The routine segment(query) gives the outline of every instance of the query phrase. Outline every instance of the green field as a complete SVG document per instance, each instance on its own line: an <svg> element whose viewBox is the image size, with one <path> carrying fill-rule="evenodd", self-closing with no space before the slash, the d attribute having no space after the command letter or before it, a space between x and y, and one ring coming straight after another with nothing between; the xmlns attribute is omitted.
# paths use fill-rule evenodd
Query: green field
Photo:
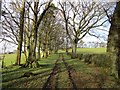
<svg viewBox="0 0 120 90"><path fill-rule="evenodd" d="M77 53L105 53L106 52L106 48L78 48L77 51ZM4 65L5 67L8 66L15 64L16 56L16 54L6 54L5 57L4 61ZM24 64L25 62L25 57L23 53L21 59L21 64ZM65 50L59 50L58 53L65 53ZM68 51L71 52L71 50Z"/></svg>
<svg viewBox="0 0 120 90"><path fill-rule="evenodd" d="M15 84L16 85L19 87L19 84L23 84L21 83L26 81L26 79L28 79L28 81L32 79L33 77L28 78L24 77L22 78L18 78L21 77L25 72L32 71L33 73L37 73L38 75L37 74L35 78L39 77L39 73L41 73L40 76L42 75L43 77L45 73L47 77L50 73L51 71L51 70L53 67L55 62L58 57L58 55L54 55L56 54L52 55L52 57L48 57L48 59L46 59L44 58L39 61L41 67L37 68L22 68L18 66L8 67L9 68L4 68L2 71L3 75L2 73L2 83L3 87L10 87L8 86L13 87L15 86L16 88ZM34 82L38 83L35 81L36 79L32 82L36 83ZM44 80L46 77L41 78Z"/></svg>
<svg viewBox="0 0 120 90"><path fill-rule="evenodd" d="M15 54L6 54L5 57L4 61L4 65L5 67L8 66L15 64L16 59L17 55ZM21 59L21 64L25 63L25 58L23 53Z"/></svg>
<svg viewBox="0 0 120 90"><path fill-rule="evenodd" d="M59 50L59 53L58 54L52 54L52 55L47 58L43 58L40 60L39 61L40 67L36 68L25 68L18 66L12 66L10 65L15 63L16 55L14 54L7 54L5 60L5 64L7 67L2 69L2 82L0 85L2 85L5 89L6 87L15 88L43 88L44 86L53 88L72 88L76 89L81 88L119 88L119 86L116 82L116 78L106 71L106 68L96 66L92 64L88 64L81 60L77 58L75 59L70 59L72 58L68 55L66 55L64 50ZM89 54L94 53L99 54L103 53L104 54L106 50L105 48L78 48L77 53L86 53L84 54L91 53ZM25 74L27 72L31 72L34 74L29 77L24 76L24 72ZM22 55L22 63L24 63L25 62L24 55ZM60 53L62 53L64 54L59 54ZM52 73L53 72L55 73Z"/></svg>
<svg viewBox="0 0 120 90"><path fill-rule="evenodd" d="M77 53L106 53L106 48L78 48L77 51Z"/></svg>
<svg viewBox="0 0 120 90"><path fill-rule="evenodd" d="M77 48L77 53L106 53L106 48ZM64 53L66 51L64 50L59 50L60 53ZM67 50L70 52L73 50L71 49Z"/></svg>
<svg viewBox="0 0 120 90"><path fill-rule="evenodd" d="M62 60L63 59L58 60L58 71L55 71L58 73L51 75L54 76L49 79L51 80L48 80L51 74L51 73L54 69L56 60L59 58L59 54L54 54L50 56L47 59L43 58L39 61L40 67L38 68L22 68L17 66L6 68L2 70L2 85L5 89L5 87L9 88L43 88L46 82L49 82L52 87L57 88L93 88L113 88L118 87L116 84L115 78L106 73L105 70L99 67L93 66L95 65L90 65L86 64L83 62L77 59L71 59L69 55L64 54L64 59L67 64L67 68L66 66ZM29 71L35 74L33 75L35 76L25 77L23 76L25 72L27 72ZM67 71L70 70L70 72ZM75 86L72 85L75 84Z"/></svg>

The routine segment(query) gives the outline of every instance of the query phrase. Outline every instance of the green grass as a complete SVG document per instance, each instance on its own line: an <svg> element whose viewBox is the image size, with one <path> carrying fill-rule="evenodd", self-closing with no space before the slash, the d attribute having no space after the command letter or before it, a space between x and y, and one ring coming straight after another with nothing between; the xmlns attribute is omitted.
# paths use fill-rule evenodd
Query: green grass
<svg viewBox="0 0 120 90"><path fill-rule="evenodd" d="M86 64L82 61L77 59L68 59L67 61L68 56L66 57L65 55L66 61L68 64L70 66L74 69L72 73L73 78L77 85L77 86L81 88L81 87L84 88L84 87L87 88L85 87L90 88L95 88L97 87L98 88L100 83L101 84L103 85L100 87L107 88L113 88L117 87L116 83L115 79L116 80L114 77L110 76L111 75L107 73L104 69L105 68L99 67L97 67L91 64L89 65L90 64Z"/></svg>
<svg viewBox="0 0 120 90"><path fill-rule="evenodd" d="M77 53L105 53L106 52L106 48L78 48L77 51Z"/></svg>
<svg viewBox="0 0 120 90"><path fill-rule="evenodd" d="M3 87L7 87L22 88L42 88L42 87L47 80L48 77L52 70L54 66L55 62L59 56L59 54L53 54L47 58L42 58L39 62L39 64L42 66L38 68L21 68L17 66L14 66L9 68L3 69L3 81L2 83ZM102 77L104 80L104 82L105 84L102 86L108 88L115 87L115 80L114 78L110 76L105 74L102 69L102 68L97 67L86 64L80 60L78 59L71 59L69 55L64 54L64 58L68 65L73 69L72 74L72 78L78 87L83 87L87 88L92 87L92 88L100 86L98 84L103 82L99 81ZM60 88L72 88L72 84L69 78L69 76L66 68L62 61L63 60L59 60L59 66L60 72L57 73L56 78L55 78L51 81L55 80L55 83L57 83L57 87ZM36 76L32 76L28 78L27 77L19 78L21 76L27 71L31 71L36 74L37 74Z"/></svg>
<svg viewBox="0 0 120 90"><path fill-rule="evenodd" d="M77 53L106 53L106 48L77 48ZM58 52L61 53L65 53L65 50L60 49ZM72 52L72 49L67 50L70 52Z"/></svg>
<svg viewBox="0 0 120 90"><path fill-rule="evenodd" d="M77 53L105 53L106 52L106 48L77 48ZM15 64L16 60L16 54L6 54L5 57L4 62L4 66L7 67L11 65ZM21 59L21 64L24 64L25 62L25 57L23 53ZM65 50L61 50L61 49L57 52L60 53L65 53ZM71 52L71 49L68 51Z"/></svg>
<svg viewBox="0 0 120 90"><path fill-rule="evenodd" d="M4 65L5 67L15 64L17 55L15 54L6 54L5 57L4 61ZM25 63L25 57L23 53L21 59L21 64Z"/></svg>
<svg viewBox="0 0 120 90"><path fill-rule="evenodd" d="M50 56L46 59L47 58L43 58L39 61L40 67L38 68L22 68L18 66L13 66L6 68L2 69L2 78L3 76L2 81L3 88L4 87L24 87L22 88L26 87L27 88L32 87L36 88L35 86L39 87L43 87L42 86L48 77L51 72L51 71L54 66L54 64L56 60L58 57L58 55L52 54L54 55ZM26 78L27 77L20 78L25 72L29 72L27 71L31 71L35 74L38 74L34 77ZM25 83L29 83L29 84L27 87Z"/></svg>

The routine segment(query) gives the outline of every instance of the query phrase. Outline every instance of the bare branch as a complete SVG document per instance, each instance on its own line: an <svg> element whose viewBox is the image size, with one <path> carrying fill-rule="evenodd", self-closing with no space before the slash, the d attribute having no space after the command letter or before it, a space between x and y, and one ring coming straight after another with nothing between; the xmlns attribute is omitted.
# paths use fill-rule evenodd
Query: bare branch
<svg viewBox="0 0 120 90"><path fill-rule="evenodd" d="M9 22L5 16L4 17L5 19L10 26L8 26L5 22L5 25L11 29L12 33L15 37L18 42L18 40L17 35L15 33L13 28L11 27L13 27L10 22ZM5 30L7 30L6 27Z"/></svg>
<svg viewBox="0 0 120 90"><path fill-rule="evenodd" d="M1 39L3 40L1 41L6 41L10 43L12 43L16 45L19 45L17 43L9 40L5 38L0 38Z"/></svg>
<svg viewBox="0 0 120 90"><path fill-rule="evenodd" d="M87 33L91 36L95 36L94 37L98 38L100 37L96 35L89 32Z"/></svg>
<svg viewBox="0 0 120 90"><path fill-rule="evenodd" d="M5 8L9 13L13 20L18 26L19 27L20 27L19 23L15 20L12 14L8 9L8 8L5 7L7 6L4 6Z"/></svg>

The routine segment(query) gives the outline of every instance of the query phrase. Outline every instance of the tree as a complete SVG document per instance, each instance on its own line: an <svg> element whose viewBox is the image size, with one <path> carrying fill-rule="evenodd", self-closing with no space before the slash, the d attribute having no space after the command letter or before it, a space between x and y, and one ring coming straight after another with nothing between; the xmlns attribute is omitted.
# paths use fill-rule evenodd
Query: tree
<svg viewBox="0 0 120 90"><path fill-rule="evenodd" d="M43 56L47 58L49 54L50 54L54 51L56 54L58 50L63 43L64 42L63 38L65 38L64 33L62 22L60 20L59 13L60 13L58 9L56 8L54 4L51 4L51 6L47 12L46 13L41 23L40 28L40 32L39 30L40 35L42 48L44 56L43 54Z"/></svg>
<svg viewBox="0 0 120 90"><path fill-rule="evenodd" d="M5 14L3 14L5 21L4 19L3 26L4 30L7 31L8 36L6 37L10 37L8 38L12 39L13 43L17 41L18 48L17 49L17 53L16 64L19 65L20 65L21 57L22 46L23 38L24 24L24 19L25 7L25 3L24 1L20 2L22 3L21 5L18 3L21 3L16 0L15 2L11 2L10 5L13 7L7 7L4 5L5 10L6 10Z"/></svg>
<svg viewBox="0 0 120 90"><path fill-rule="evenodd" d="M116 2L116 6L112 17L110 23L111 21L111 27L110 28L108 42L109 40L108 44L109 42L109 47L107 47L108 49L108 51L113 52L116 56L116 68L118 73L118 77L120 80L120 2ZM112 44L114 49L113 50L111 49L112 47L111 48ZM113 39L112 36L112 34L113 35ZM113 31L113 34L112 33Z"/></svg>
<svg viewBox="0 0 120 90"><path fill-rule="evenodd" d="M115 44L116 50L115 48L116 52L115 50L116 54L116 58L117 56L116 60L116 64L118 72L118 77L120 80L120 2L118 2L117 1L116 6L112 19L111 24L112 24L111 28L117 31L115 31L116 33L116 37Z"/></svg>
<svg viewBox="0 0 120 90"><path fill-rule="evenodd" d="M60 10L63 16L65 22L66 32L72 43L73 47L72 51L76 54L76 52L78 41L82 40L87 34L91 35L92 36L97 36L89 32L94 28L99 27L103 25L107 20L102 18L106 17L105 16L105 12L104 14L103 10L99 4L99 3L92 1L93 2L85 1L77 1L77 3L66 1L61 3L59 1L59 3L61 7Z"/></svg>
<svg viewBox="0 0 120 90"><path fill-rule="evenodd" d="M40 37L44 40L42 40L43 46L43 53L45 53L45 57L47 58L49 54L49 50L50 38L51 33L54 33L55 22L56 24L55 19L56 18L55 14L57 10L56 11L57 8L53 5L55 4L51 4L51 8L50 6L49 10L47 10L46 14L45 14L41 24L41 29L40 33L42 30L42 37Z"/></svg>
<svg viewBox="0 0 120 90"><path fill-rule="evenodd" d="M17 59L16 64L20 65L21 55L22 48L23 46L23 41L24 43L24 52L25 50L25 49L27 46L28 54L27 56L25 51L24 53L25 53L27 59L26 62L26 66L28 66L33 67L33 63L35 63L35 67L37 63L36 52L38 37L38 29L41 22L46 12L49 8L51 5L52 0L51 0L48 2L42 3L42 2L40 3L35 1L33 5L35 6L33 7L30 2L27 2L15 0L14 2L10 2L10 6L6 6L9 4L4 5L4 9L5 9L7 14L3 15L4 17L3 27L5 31L9 34L9 38L13 41L12 42L18 45ZM42 13L40 11L43 5L46 5L46 8L44 9ZM32 11L32 12L30 11L31 9ZM28 16L27 14L28 12ZM33 16L30 16L31 15ZM27 20L29 21L26 21Z"/></svg>
<svg viewBox="0 0 120 90"><path fill-rule="evenodd" d="M20 24L19 29L20 27L19 34L18 44L17 53L17 57L16 64L19 65L20 65L21 57L21 53L22 49L23 37L24 27L24 23L25 9L25 2L22 2L22 6L20 10Z"/></svg>
<svg viewBox="0 0 120 90"><path fill-rule="evenodd" d="M107 48L107 52L115 53L116 49L115 51L115 47L116 33L114 27L114 23L111 22L114 22L113 12L115 7L115 3L109 3L111 2L107 3L106 7L104 4L103 8L105 12L109 22L111 25L108 37Z"/></svg>
<svg viewBox="0 0 120 90"><path fill-rule="evenodd" d="M39 2L36 2L35 0L34 5L34 9L28 1L28 4L33 12L34 17L32 18L34 19L33 22L33 26L32 31L33 35L31 36L33 36L30 43L31 43L30 47L29 48L29 53L27 61L26 66L33 67L38 67L39 63L38 65L38 61L36 57L36 50L38 38L37 35L38 37L38 30L42 20L44 16L47 11L51 6L51 4L52 0L48 1L50 2L47 2L46 6L42 13L39 15L39 10L40 12L39 8L42 8L41 7L43 4L40 5L40 7L39 6Z"/></svg>

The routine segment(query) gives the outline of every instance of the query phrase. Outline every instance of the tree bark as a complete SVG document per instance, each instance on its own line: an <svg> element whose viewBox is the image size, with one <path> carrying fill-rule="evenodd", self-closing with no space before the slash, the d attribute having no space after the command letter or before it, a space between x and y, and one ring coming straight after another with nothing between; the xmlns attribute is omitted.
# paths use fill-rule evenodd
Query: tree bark
<svg viewBox="0 0 120 90"><path fill-rule="evenodd" d="M17 53L16 65L20 65L21 55L21 51L22 47L21 49L21 44L22 43L18 42Z"/></svg>
<svg viewBox="0 0 120 90"><path fill-rule="evenodd" d="M48 48L46 44L45 54L46 52L46 59L48 56Z"/></svg>
<svg viewBox="0 0 120 90"><path fill-rule="evenodd" d="M78 42L76 42L76 39L73 43L72 50L72 57L70 58L76 58L76 56L77 46Z"/></svg>
<svg viewBox="0 0 120 90"><path fill-rule="evenodd" d="M2 12L1 10L2 6L2 0L0 0L0 20L1 22L1 18ZM0 27L1 27L1 26L0 25Z"/></svg>
<svg viewBox="0 0 120 90"><path fill-rule="evenodd" d="M117 1L116 6L113 16L111 24L111 28L109 32L111 32L108 34L111 34L111 36L110 36L108 41L110 41L108 43L112 45L108 45L108 52L109 50L113 51L109 48L113 48L110 46L115 45L113 47L116 49L113 49L115 54L116 54L116 68L118 77L120 80L120 2L118 2ZM114 34L113 35L116 36L112 38L112 34L113 32Z"/></svg>
<svg viewBox="0 0 120 90"><path fill-rule="evenodd" d="M41 41L39 41L38 46L38 55L37 59L39 60L41 58L41 54L40 50L41 46Z"/></svg>
<svg viewBox="0 0 120 90"><path fill-rule="evenodd" d="M116 27L115 23L111 23L111 25L108 37L107 50L108 51L106 52L115 53L116 49L115 51L115 42L117 37L117 33L115 27L116 29ZM111 22L115 22L115 17L112 17Z"/></svg>
<svg viewBox="0 0 120 90"><path fill-rule="evenodd" d="M21 57L22 46L23 38L24 24L24 20L25 6L25 2L23 2L23 6L21 11L20 12L20 27L19 38L17 51L17 55L16 64L19 65L20 65Z"/></svg>
<svg viewBox="0 0 120 90"><path fill-rule="evenodd" d="M68 38L66 34L66 53L68 53Z"/></svg>
<svg viewBox="0 0 120 90"><path fill-rule="evenodd" d="M72 53L76 54L77 44L75 43L73 43L72 49Z"/></svg>
<svg viewBox="0 0 120 90"><path fill-rule="evenodd" d="M27 61L27 53L26 46L27 38L26 40L27 34L26 36L27 31L25 30L28 28L25 28L24 31L24 54L26 62L25 60L26 63Z"/></svg>
<svg viewBox="0 0 120 90"><path fill-rule="evenodd" d="M116 39L116 54L117 58L116 61L118 73L118 77L120 81L120 2L117 2L117 3L114 14L115 20L115 22L111 22L117 24L115 25L117 32L118 39L117 37Z"/></svg>
<svg viewBox="0 0 120 90"><path fill-rule="evenodd" d="M30 49L31 49L29 53L28 60L29 60L27 65L30 67L38 67L38 61L37 63L36 53L37 41L38 37L37 39L38 31L39 24L37 27L38 21L38 8L39 2L34 2L34 18L33 27L34 25L33 30L33 38L31 42ZM33 64L34 62L34 66Z"/></svg>

